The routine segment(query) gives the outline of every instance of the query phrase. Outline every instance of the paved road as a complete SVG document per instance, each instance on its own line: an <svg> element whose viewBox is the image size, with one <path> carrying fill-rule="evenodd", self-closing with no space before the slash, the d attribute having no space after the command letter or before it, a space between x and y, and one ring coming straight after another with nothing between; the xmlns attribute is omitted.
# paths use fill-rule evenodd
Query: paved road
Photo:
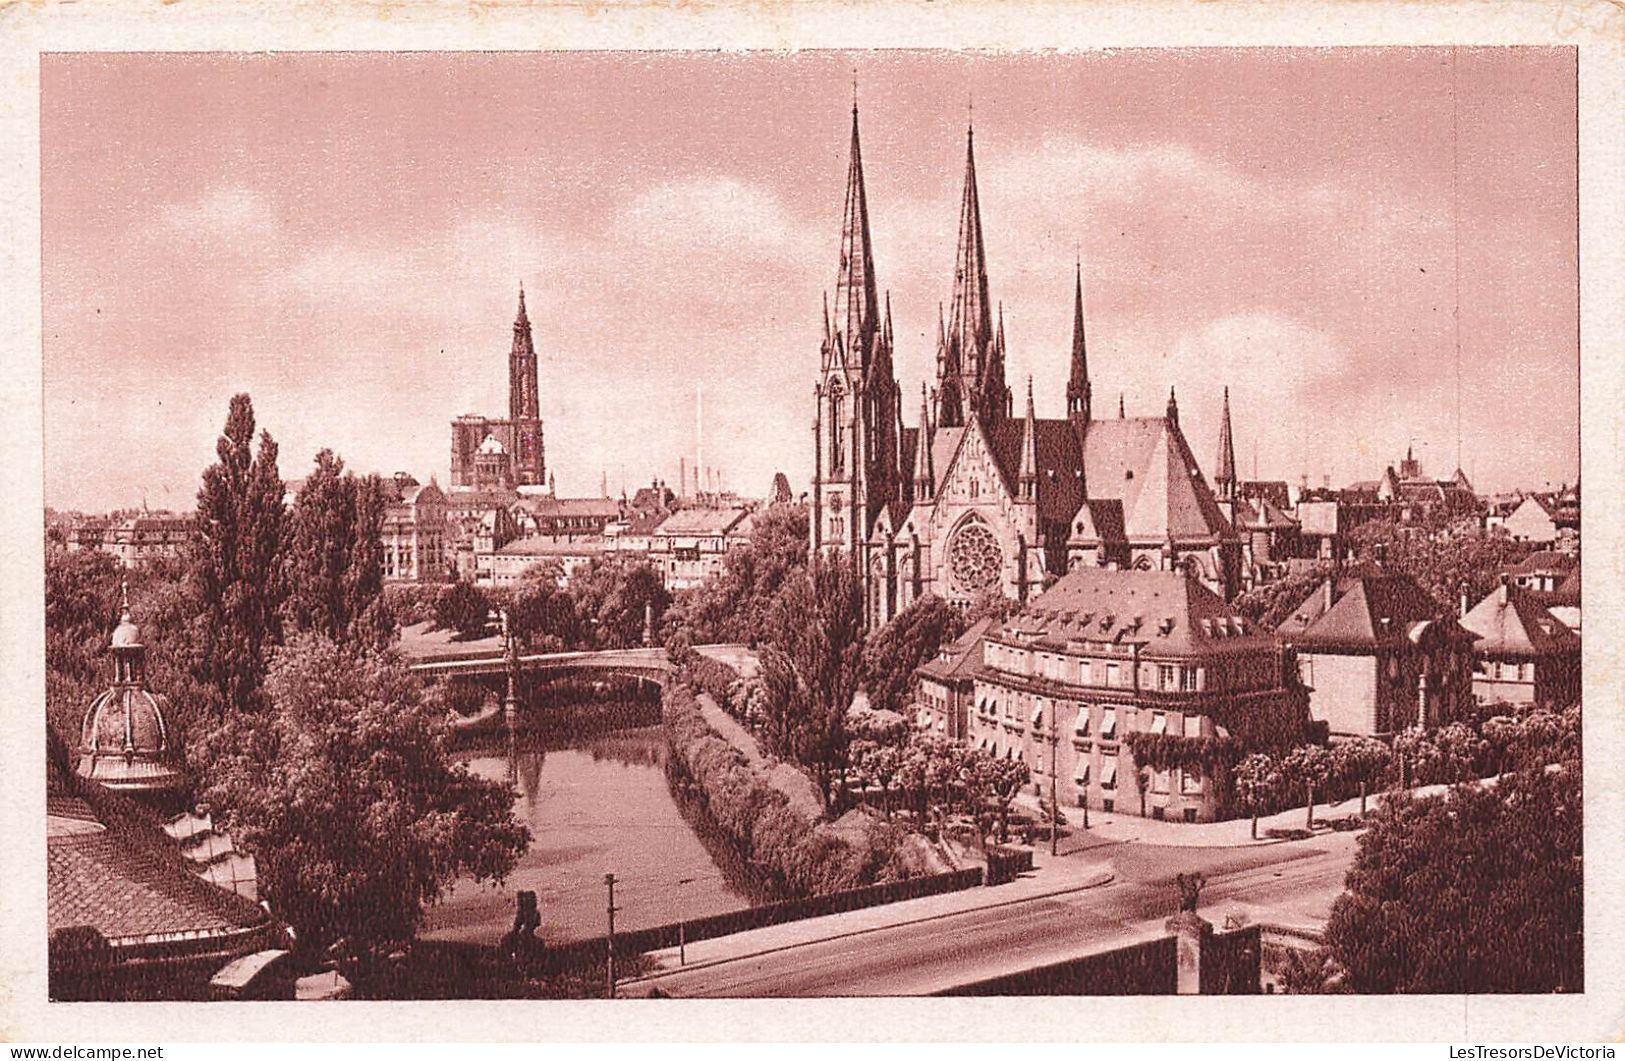
<svg viewBox="0 0 1625 1061"><path fill-rule="evenodd" d="M1353 834L1337 834L1313 841L1250 849L1206 852L1125 844L1113 852L1120 879L1104 887L870 931L661 975L631 986L639 994L654 988L677 997L754 997L926 995L987 977L1030 968L1161 935L1163 922L1175 908L1174 873L1201 869L1210 881L1202 896L1203 913L1221 926L1227 912L1244 913L1249 921L1279 918L1296 924L1323 919L1342 884L1354 847Z"/></svg>

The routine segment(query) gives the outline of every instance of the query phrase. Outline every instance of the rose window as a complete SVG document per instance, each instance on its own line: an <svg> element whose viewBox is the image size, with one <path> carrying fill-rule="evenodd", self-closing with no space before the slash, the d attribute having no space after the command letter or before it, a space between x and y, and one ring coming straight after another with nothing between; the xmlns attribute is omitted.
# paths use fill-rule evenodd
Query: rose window
<svg viewBox="0 0 1625 1061"><path fill-rule="evenodd" d="M969 523L956 532L949 544L949 560L952 576L957 586L964 591L977 593L991 589L999 583L1003 561L1003 552L992 531L982 523Z"/></svg>

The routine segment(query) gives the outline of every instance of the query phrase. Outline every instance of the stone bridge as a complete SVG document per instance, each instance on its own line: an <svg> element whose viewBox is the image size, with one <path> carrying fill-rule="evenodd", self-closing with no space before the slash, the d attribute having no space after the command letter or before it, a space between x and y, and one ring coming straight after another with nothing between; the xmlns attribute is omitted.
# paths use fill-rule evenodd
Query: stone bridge
<svg viewBox="0 0 1625 1061"><path fill-rule="evenodd" d="M663 684L674 671L663 647L588 651L520 654L517 661L519 675L532 680L577 674L633 677ZM482 649L466 655L447 654L408 662L410 670L426 678L496 678L507 674L507 661L501 652ZM696 651L730 665L744 675L754 675L756 667L755 655L746 646L722 644L698 646Z"/></svg>

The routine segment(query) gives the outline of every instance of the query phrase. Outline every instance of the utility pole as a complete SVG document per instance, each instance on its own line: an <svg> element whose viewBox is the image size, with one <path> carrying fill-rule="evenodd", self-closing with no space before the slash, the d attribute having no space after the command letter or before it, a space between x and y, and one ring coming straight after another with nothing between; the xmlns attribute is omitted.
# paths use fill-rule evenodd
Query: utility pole
<svg viewBox="0 0 1625 1061"><path fill-rule="evenodd" d="M616 908L614 901L614 887L617 880L612 872L604 877L608 890L607 980L606 998L615 998L616 973L615 968L615 942L614 923Z"/></svg>
<svg viewBox="0 0 1625 1061"><path fill-rule="evenodd" d="M1050 707L1050 726L1051 762L1050 766L1051 796L1050 854L1054 858L1058 853L1058 838L1059 816L1057 766L1059 736L1058 719L1058 705L1052 700Z"/></svg>

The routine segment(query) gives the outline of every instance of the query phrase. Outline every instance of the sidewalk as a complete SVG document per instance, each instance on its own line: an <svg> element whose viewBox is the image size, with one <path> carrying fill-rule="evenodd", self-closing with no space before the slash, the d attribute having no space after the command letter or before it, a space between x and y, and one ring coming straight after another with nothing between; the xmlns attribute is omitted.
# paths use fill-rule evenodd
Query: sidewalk
<svg viewBox="0 0 1625 1061"><path fill-rule="evenodd" d="M681 950L675 947L650 952L645 956L655 964L655 971L623 985L623 993L635 995L657 985L661 976L816 943L1101 887L1116 878L1109 861L1073 859L995 887L978 887L786 923L689 943Z"/></svg>
<svg viewBox="0 0 1625 1061"><path fill-rule="evenodd" d="M1089 809L1089 830L1082 829L1083 809L1061 806L1065 820L1060 845L1062 857L1103 845L1132 842L1171 847L1241 847L1286 842L1266 835L1270 829L1303 830L1306 826L1306 808L1302 805L1258 818L1258 839L1253 841L1251 817L1208 823L1188 823L1145 818L1135 814L1110 813ZM1359 816L1361 800L1356 796L1344 800L1314 805L1315 833L1320 836L1325 830L1324 822L1334 819ZM1014 805L1037 818L1041 800L1025 790L1014 799ZM1444 794L1453 786L1443 783L1410 789L1411 796L1419 798ZM1392 793L1385 790L1367 795L1367 813L1374 813ZM1035 839L1035 844L1047 859L1047 839ZM1484 785L1494 785L1494 777L1477 782Z"/></svg>

